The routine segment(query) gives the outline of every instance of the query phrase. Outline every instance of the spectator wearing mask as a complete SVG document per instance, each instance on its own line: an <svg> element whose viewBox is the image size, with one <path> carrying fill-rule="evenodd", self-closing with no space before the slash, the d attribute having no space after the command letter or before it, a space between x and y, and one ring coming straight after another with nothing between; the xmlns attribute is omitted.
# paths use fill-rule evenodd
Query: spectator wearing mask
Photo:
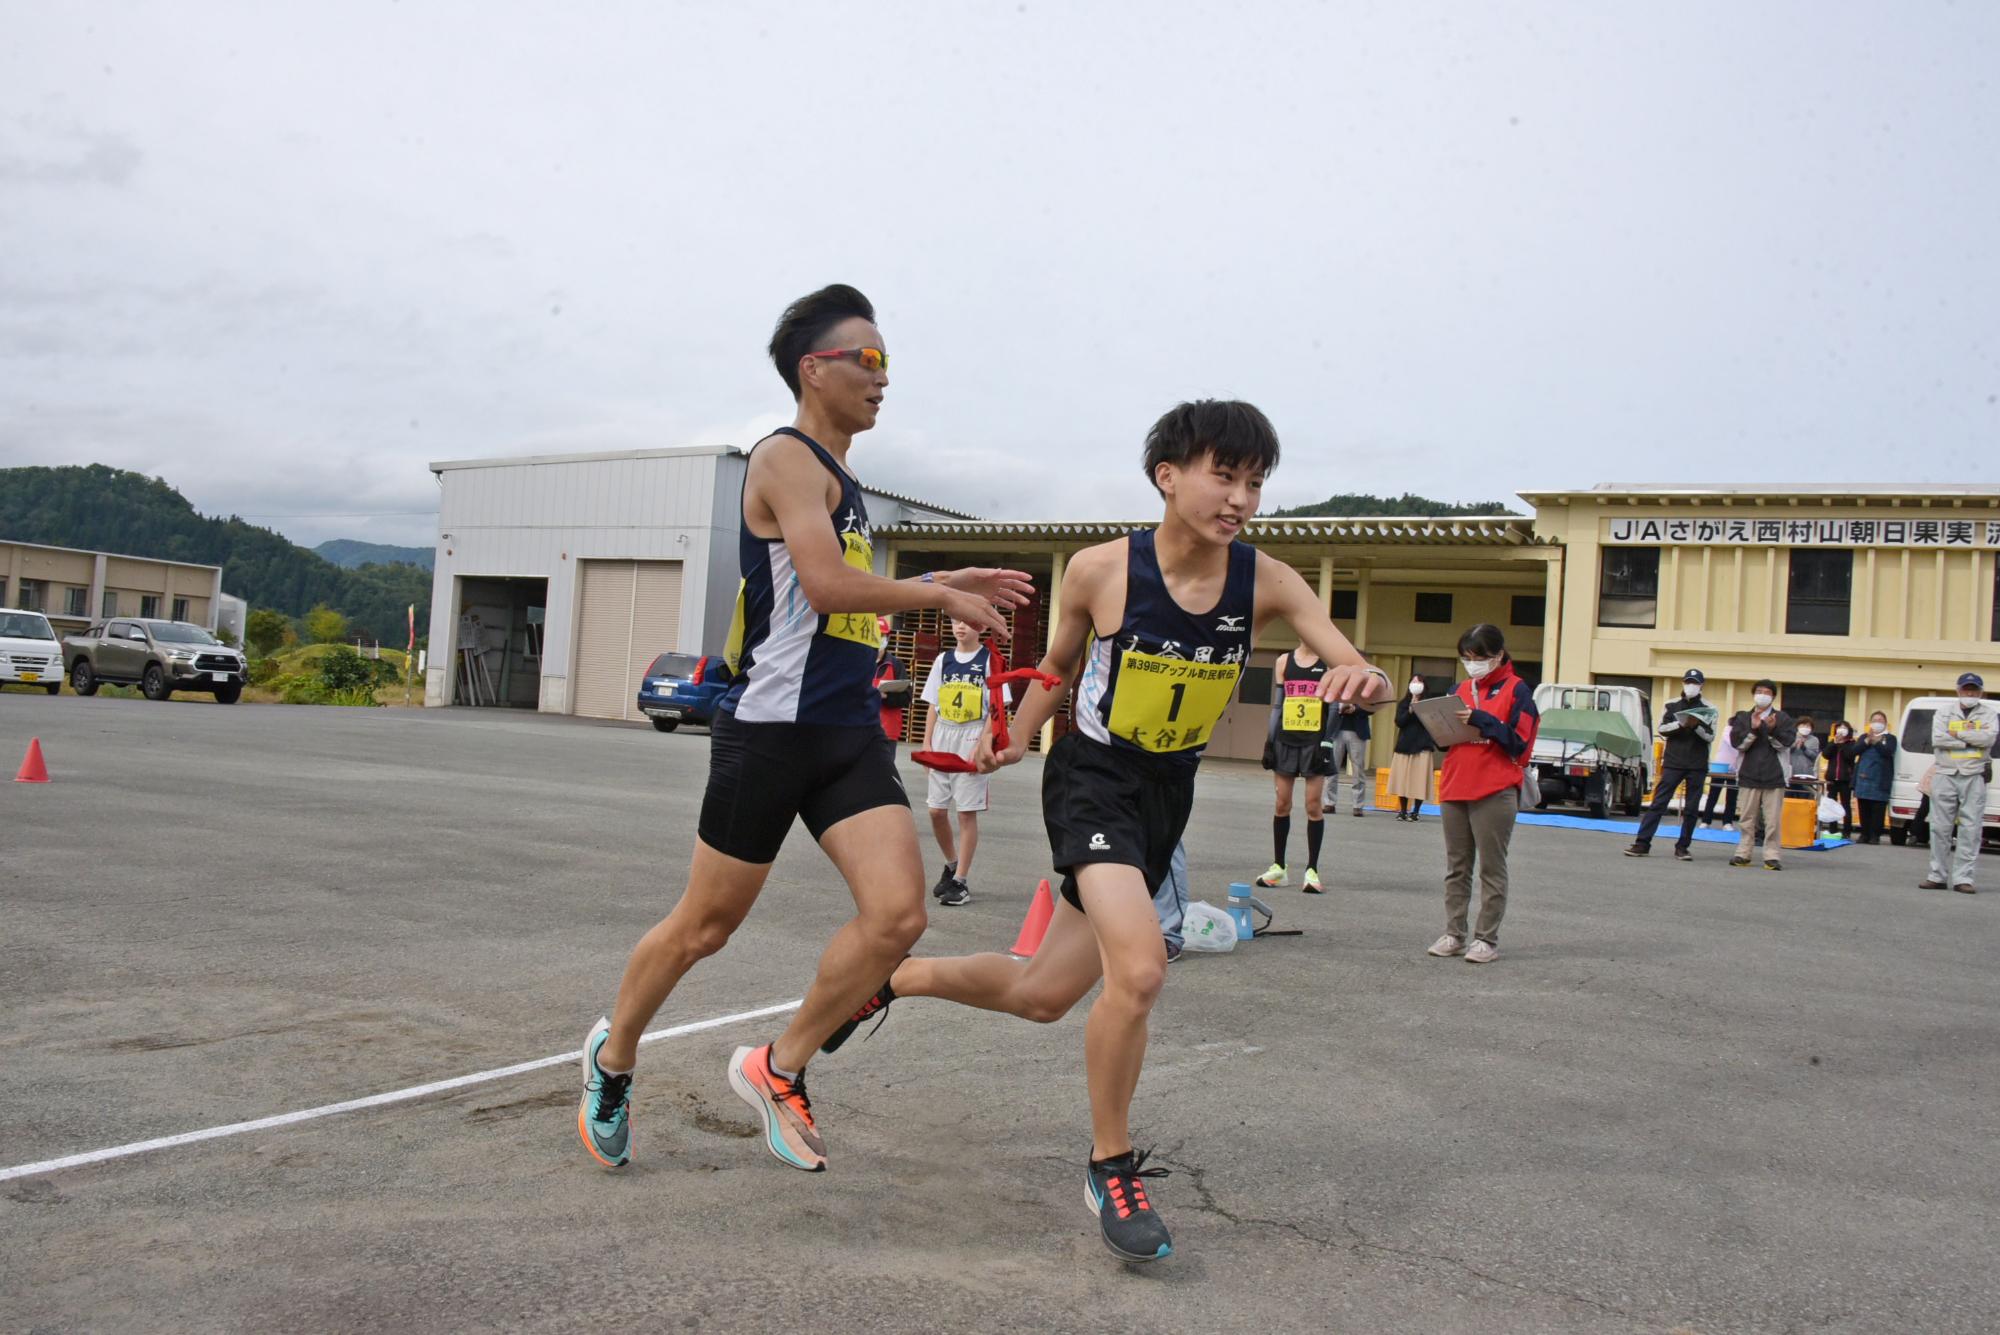
<svg viewBox="0 0 2000 1335"><path fill-rule="evenodd" d="M1634 841L1625 852L1627 857L1649 856L1651 842L1677 789L1686 788L1682 804L1682 827L1673 852L1677 861L1692 861L1691 845L1709 765L1710 746L1714 738L1714 710L1701 698L1706 676L1696 668L1684 673L1682 698L1668 703L1659 729L1665 739L1661 770L1652 801L1641 821Z"/></svg>
<svg viewBox="0 0 2000 1335"><path fill-rule="evenodd" d="M1419 821L1422 804L1431 797L1431 781L1437 744L1414 712L1415 705L1423 699L1429 686L1422 674L1413 673L1405 696L1399 704L1395 716L1398 731L1387 791L1398 800L1398 821Z"/></svg>
<svg viewBox="0 0 2000 1335"><path fill-rule="evenodd" d="M1793 740L1786 758L1791 796L1815 796L1814 785L1819 777L1819 760L1823 744L1816 734L1814 721L1810 715L1800 715L1794 721Z"/></svg>
<svg viewBox="0 0 2000 1335"><path fill-rule="evenodd" d="M1507 854L1520 805L1524 769L1530 762L1540 719L1531 688L1516 673L1499 627L1483 622L1462 634L1457 648L1469 680L1456 687L1461 719L1481 735L1448 748L1438 786L1447 855L1445 933L1428 949L1431 956L1450 957L1463 954L1468 963L1482 964L1498 958L1497 936L1508 898ZM1468 946L1468 916L1476 857L1481 893L1477 924Z"/></svg>
<svg viewBox="0 0 2000 1335"><path fill-rule="evenodd" d="M1931 869L1920 889L1949 888L1968 895L1975 893L1973 878L1981 844L1987 784L1991 776L1991 754L2000 734L2000 715L1984 697L1983 679L1970 671L1958 678L1958 704L1937 709L1932 726L1934 765L1930 798Z"/></svg>
<svg viewBox="0 0 2000 1335"><path fill-rule="evenodd" d="M1854 821L1852 800L1854 772L1862 748L1850 724L1844 719L1835 724L1832 734L1821 752L1826 765L1827 796L1841 806L1841 838L1852 840Z"/></svg>
<svg viewBox="0 0 2000 1335"><path fill-rule="evenodd" d="M1739 712L1730 720L1729 737L1742 756L1739 772L1741 795L1740 838L1730 867L1751 866L1751 855L1761 837L1766 870L1782 871L1781 842L1782 803L1791 772L1788 757L1797 724L1775 703L1776 685L1764 679L1753 686L1753 708Z"/></svg>
<svg viewBox="0 0 2000 1335"><path fill-rule="evenodd" d="M1883 712L1877 711L1871 715L1866 733L1858 740L1854 771L1854 791L1861 818L1861 843L1875 845L1880 843L1895 777L1898 742L1888 731L1888 720Z"/></svg>

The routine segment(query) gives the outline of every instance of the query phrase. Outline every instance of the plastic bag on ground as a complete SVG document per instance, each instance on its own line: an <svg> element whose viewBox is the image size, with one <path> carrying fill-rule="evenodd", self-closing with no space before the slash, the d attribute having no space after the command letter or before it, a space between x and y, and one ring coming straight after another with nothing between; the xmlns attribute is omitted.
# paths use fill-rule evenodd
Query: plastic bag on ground
<svg viewBox="0 0 2000 1335"><path fill-rule="evenodd" d="M1222 953L1232 951L1237 943L1236 925L1233 918L1226 911L1199 899L1189 900L1182 926L1185 950L1208 953Z"/></svg>

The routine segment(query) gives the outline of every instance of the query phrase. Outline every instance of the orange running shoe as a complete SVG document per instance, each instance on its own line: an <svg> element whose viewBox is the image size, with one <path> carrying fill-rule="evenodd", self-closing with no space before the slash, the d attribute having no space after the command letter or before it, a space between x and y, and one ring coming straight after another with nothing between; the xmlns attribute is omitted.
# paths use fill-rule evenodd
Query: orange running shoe
<svg viewBox="0 0 2000 1335"><path fill-rule="evenodd" d="M803 1072L793 1081L774 1074L770 1064L770 1044L754 1048L738 1047L729 1062L728 1077L732 1089L760 1115L767 1148L784 1163L804 1171L819 1172L826 1168L825 1150L812 1115Z"/></svg>

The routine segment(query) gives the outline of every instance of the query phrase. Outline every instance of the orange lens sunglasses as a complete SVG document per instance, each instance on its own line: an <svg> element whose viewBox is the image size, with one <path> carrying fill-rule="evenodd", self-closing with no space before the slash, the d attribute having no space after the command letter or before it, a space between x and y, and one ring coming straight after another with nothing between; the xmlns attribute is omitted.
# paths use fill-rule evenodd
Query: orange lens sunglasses
<svg viewBox="0 0 2000 1335"><path fill-rule="evenodd" d="M805 355L816 358L844 359L852 358L867 372L886 372L889 364L889 355L879 348L861 347L860 348L814 351Z"/></svg>

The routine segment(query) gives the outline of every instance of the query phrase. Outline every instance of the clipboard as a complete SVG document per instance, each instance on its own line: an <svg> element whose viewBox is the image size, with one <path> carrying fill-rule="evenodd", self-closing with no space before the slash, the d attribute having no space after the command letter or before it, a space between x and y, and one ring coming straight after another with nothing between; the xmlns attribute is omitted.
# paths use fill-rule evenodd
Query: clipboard
<svg viewBox="0 0 2000 1335"><path fill-rule="evenodd" d="M1454 693L1418 702L1411 711L1439 745L1443 747L1482 740L1482 734L1458 717L1458 711L1468 706Z"/></svg>

